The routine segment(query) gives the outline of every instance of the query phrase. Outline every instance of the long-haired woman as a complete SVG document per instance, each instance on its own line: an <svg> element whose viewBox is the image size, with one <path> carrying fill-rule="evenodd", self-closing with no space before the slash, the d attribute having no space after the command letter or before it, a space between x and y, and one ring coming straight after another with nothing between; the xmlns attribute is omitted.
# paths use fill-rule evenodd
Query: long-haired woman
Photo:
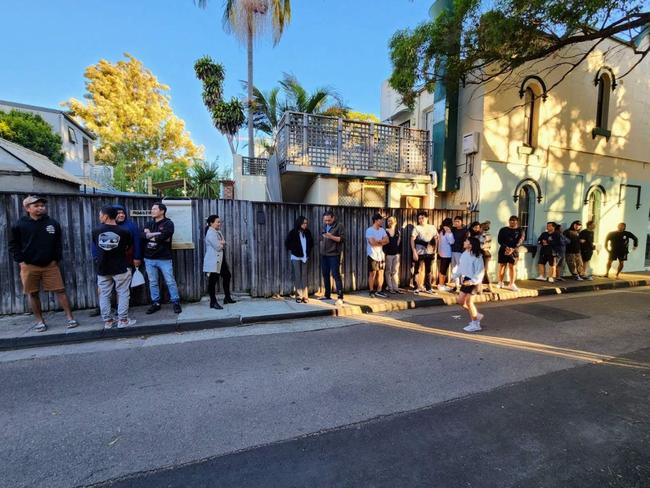
<svg viewBox="0 0 650 488"><path fill-rule="evenodd" d="M474 298L478 291L479 284L481 285L485 271L484 266L483 255L480 241L474 237L469 237L464 242L464 251L461 256L459 264L456 270L453 274L453 278L460 278L461 285L457 303L463 307L468 312L470 319L470 323L463 329L467 332L476 332L481 330L480 322L484 315L479 313L474 303Z"/></svg>
<svg viewBox="0 0 650 488"><path fill-rule="evenodd" d="M312 235L308 227L308 220L303 216L299 216L296 220L293 228L288 234L285 240L285 246L290 253L290 257L292 272L293 284L296 290L297 295L296 302L301 303L308 303L308 273L307 275L309 257L314 243Z"/></svg>
<svg viewBox="0 0 650 488"><path fill-rule="evenodd" d="M203 272L208 273L208 291L210 298L210 307L216 309L224 308L218 303L215 292L217 282L221 276L224 295L224 304L231 304L237 302L231 298L230 287L231 274L226 260L224 251L226 244L224 237L221 231L222 222L218 215L213 214L208 217L206 221L206 229L205 240L206 244L203 265Z"/></svg>

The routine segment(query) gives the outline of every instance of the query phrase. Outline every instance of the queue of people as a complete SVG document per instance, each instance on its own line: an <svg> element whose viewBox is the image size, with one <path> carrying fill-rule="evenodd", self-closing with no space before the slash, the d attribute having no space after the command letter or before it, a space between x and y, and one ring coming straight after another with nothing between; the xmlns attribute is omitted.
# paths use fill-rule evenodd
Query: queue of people
<svg viewBox="0 0 650 488"><path fill-rule="evenodd" d="M486 271L491 257L490 222L473 222L466 227L461 216L444 219L438 229L429 223L427 211L418 211L417 220L404 243L402 229L394 216L373 215L365 234L369 296L384 298L389 294L404 294L399 284L401 254L405 244L410 248L413 264L414 294L435 293L434 288L440 291L458 293L457 303L467 310L470 321L465 331L479 332L482 316L476 308L473 298L491 284ZM173 270L172 240L174 233L174 222L166 216L167 208L161 201L151 206L151 219L141 229L129 219L125 206L103 206L98 215L98 225L93 229L91 249L95 264L100 314L106 329L131 327L137 321L129 316L130 288L144 282L144 278L136 280L143 262L148 278L151 304L145 313L152 314L161 310L160 277L165 281L174 313L181 313L180 297ZM46 198L30 196L22 201L26 214L10 230L9 251L20 267L21 280L35 317L35 331L46 331L38 293L42 290L54 292L66 315L68 328L79 326L72 313L59 267L62 256L61 226L47 214ZM586 228L576 219L564 233L557 222L547 222L545 231L539 236L538 279L550 282L561 280L564 260L574 280L591 280L590 263L595 251L595 221L587 222ZM227 242L222 231L222 221L218 215L210 215L205 222L205 250L202 271L206 274L210 308L220 310L225 305L236 303L230 291L231 272L226 257ZM337 293L336 305L343 304L344 295L340 268L346 233L333 211L326 211L317 234L324 294L321 300L332 300L332 279ZM299 216L284 241L289 257L296 302L309 302L308 275L315 241L307 218ZM519 251L526 237L517 216L512 216L498 234L498 287L516 291L516 273ZM621 222L616 230L607 235L605 247L609 254L606 277L614 261L619 262L616 274L618 278L628 257L630 241L637 248L638 240ZM216 288L220 280L224 295L223 305L217 301Z"/></svg>

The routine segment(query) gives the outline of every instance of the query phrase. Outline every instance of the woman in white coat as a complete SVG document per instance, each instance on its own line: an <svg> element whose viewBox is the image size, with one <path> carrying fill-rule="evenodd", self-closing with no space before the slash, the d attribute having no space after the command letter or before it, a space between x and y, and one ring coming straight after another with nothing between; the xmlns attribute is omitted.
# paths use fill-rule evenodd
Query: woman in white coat
<svg viewBox="0 0 650 488"><path fill-rule="evenodd" d="M221 220L218 215L210 215L207 219L206 223L205 248L205 254L203 264L203 272L208 273L208 291L210 298L210 308L219 309L223 308L217 301L215 290L219 277L222 277L222 282L224 294L224 304L237 303L232 298L230 292L230 284L231 274L225 258L224 250L226 243L221 230Z"/></svg>

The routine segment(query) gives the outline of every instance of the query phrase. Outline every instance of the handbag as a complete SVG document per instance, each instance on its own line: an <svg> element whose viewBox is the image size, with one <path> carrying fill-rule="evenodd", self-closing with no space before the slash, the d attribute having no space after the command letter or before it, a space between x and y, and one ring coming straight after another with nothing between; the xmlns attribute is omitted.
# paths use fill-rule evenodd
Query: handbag
<svg viewBox="0 0 650 488"><path fill-rule="evenodd" d="M144 284L145 284L145 280L144 276L141 271L137 268L136 268L132 276L130 287L133 288L140 286Z"/></svg>

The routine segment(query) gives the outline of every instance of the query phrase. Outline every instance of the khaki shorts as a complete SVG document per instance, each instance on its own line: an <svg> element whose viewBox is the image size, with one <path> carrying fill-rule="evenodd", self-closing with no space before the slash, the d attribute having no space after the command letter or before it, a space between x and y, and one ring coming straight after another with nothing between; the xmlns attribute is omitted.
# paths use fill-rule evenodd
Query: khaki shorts
<svg viewBox="0 0 650 488"><path fill-rule="evenodd" d="M21 267L20 274L25 294L31 294L39 292L42 284L44 290L52 292L60 292L64 291L64 285L58 264L53 261L48 265L43 267L30 264L26 264Z"/></svg>

